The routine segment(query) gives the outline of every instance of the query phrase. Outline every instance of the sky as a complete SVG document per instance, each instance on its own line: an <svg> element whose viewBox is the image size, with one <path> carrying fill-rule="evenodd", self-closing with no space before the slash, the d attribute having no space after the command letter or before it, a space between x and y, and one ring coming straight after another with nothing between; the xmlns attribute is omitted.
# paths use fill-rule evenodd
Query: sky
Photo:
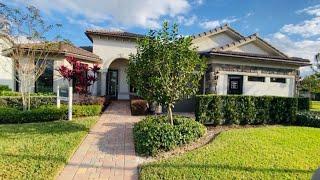
<svg viewBox="0 0 320 180"><path fill-rule="evenodd" d="M64 26L59 31L63 38L68 39L78 46L93 45L84 34L86 29L104 29L125 31L143 34L147 33L149 29L155 29L160 28L163 21L175 22L179 24L180 32L183 35L190 35L200 33L227 23L233 28L245 36L257 33L264 39L288 55L305 58L313 60L316 53L320 51L320 0L16 0L6 1L0 0L1 2L13 7L23 8L27 5L33 5L39 9L47 22L52 24L59 23ZM310 70L304 68L303 73L310 73Z"/></svg>

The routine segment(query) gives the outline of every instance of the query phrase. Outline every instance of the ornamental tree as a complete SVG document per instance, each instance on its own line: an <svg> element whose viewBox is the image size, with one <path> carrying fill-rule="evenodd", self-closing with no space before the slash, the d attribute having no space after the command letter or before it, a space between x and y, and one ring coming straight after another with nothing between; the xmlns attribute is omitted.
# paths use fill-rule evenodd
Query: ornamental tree
<svg viewBox="0 0 320 180"><path fill-rule="evenodd" d="M172 27L169 27L168 23L164 21L162 29L158 30L159 31L152 30L143 38L137 40L137 53L130 55L128 68L127 70L129 83L134 87L138 95L150 102L156 102L168 108L168 120L173 125L172 109L178 100L194 95L198 90L199 86L199 82L203 75L206 67L205 60L199 56L195 47L192 46L192 38L179 35L178 27L175 23Z"/></svg>
<svg viewBox="0 0 320 180"><path fill-rule="evenodd" d="M100 67L96 64L89 68L87 64L84 64L80 62L77 58L71 57L67 57L66 59L70 64L72 68L63 65L58 68L57 70L63 78L69 81L69 85L71 85L71 82L74 81L75 87L75 91L78 93L83 95L88 94L88 88L92 85L97 81L97 74L100 69Z"/></svg>

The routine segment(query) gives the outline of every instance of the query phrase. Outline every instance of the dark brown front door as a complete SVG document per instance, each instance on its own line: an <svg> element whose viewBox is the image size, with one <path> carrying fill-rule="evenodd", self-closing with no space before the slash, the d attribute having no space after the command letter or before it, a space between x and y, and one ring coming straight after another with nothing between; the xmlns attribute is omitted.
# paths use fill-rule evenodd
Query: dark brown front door
<svg viewBox="0 0 320 180"><path fill-rule="evenodd" d="M243 76L237 75L228 75L228 94L242 94L243 92Z"/></svg>
<svg viewBox="0 0 320 180"><path fill-rule="evenodd" d="M111 99L115 99L115 101L118 97L118 70L108 70L106 80L107 78L107 81L106 86L107 84L106 90L106 94L107 98Z"/></svg>

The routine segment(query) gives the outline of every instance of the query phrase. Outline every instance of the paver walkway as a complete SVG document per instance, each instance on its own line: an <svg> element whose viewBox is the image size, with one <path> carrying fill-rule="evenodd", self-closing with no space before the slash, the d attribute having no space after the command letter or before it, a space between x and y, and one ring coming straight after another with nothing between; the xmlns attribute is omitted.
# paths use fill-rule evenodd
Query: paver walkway
<svg viewBox="0 0 320 180"><path fill-rule="evenodd" d="M88 135L60 174L58 178L62 180L77 179L108 179L112 180L133 179L138 179L138 169L137 169L139 158L135 156L132 128L133 128L133 123L139 121L140 117L132 116L130 115L129 102L119 101L111 104L103 114L97 124L93 127Z"/></svg>

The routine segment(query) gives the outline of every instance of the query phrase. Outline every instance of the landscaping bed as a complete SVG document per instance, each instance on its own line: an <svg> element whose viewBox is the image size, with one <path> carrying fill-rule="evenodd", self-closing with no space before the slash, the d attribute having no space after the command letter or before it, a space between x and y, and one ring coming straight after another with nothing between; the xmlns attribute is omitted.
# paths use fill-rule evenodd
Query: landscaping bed
<svg viewBox="0 0 320 180"><path fill-rule="evenodd" d="M53 122L5 125L0 125L0 179L54 179L58 172L62 169L87 133L92 125L100 118L96 116L94 117L80 118L76 118L72 121L57 121Z"/></svg>
<svg viewBox="0 0 320 180"><path fill-rule="evenodd" d="M303 127L281 126L270 126L265 127L240 129L235 129L223 132L216 137L214 141L203 147L186 153L180 156L142 165L140 176L141 179L243 179L247 178L258 179L310 179L314 171L318 168L320 161L319 152L320 154L320 129Z"/></svg>

